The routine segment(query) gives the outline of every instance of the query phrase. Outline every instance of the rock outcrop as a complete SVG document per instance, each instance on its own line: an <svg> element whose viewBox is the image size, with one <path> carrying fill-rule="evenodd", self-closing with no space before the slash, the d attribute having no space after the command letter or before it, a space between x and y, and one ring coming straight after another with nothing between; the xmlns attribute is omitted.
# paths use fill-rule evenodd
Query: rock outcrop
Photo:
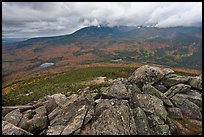
<svg viewBox="0 0 204 137"><path fill-rule="evenodd" d="M2 134L5 135L198 135L202 134L202 76L177 76L174 71L168 68L162 68L145 65L139 68L128 78L117 78L110 87L103 87L97 91L86 88L77 94L73 94L67 97L62 94L55 94L51 96L47 96L35 102L22 106L3 106L2 111Z"/></svg>

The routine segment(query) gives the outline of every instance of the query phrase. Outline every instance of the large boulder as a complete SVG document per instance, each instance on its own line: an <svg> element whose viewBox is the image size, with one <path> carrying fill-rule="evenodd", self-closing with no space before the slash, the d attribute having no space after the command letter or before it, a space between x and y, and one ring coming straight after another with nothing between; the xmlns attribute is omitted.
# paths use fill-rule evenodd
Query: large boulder
<svg viewBox="0 0 204 137"><path fill-rule="evenodd" d="M55 126L48 126L47 134L45 135L61 135L62 131L64 130L65 126L59 125Z"/></svg>
<svg viewBox="0 0 204 137"><path fill-rule="evenodd" d="M19 109L16 109L12 111L7 114L3 119L8 122L9 122L14 125L17 126L22 118L23 116L23 115L20 111Z"/></svg>
<svg viewBox="0 0 204 137"><path fill-rule="evenodd" d="M190 77L189 80L189 84L194 88L200 91L202 91L202 80L201 76L197 76L195 77Z"/></svg>
<svg viewBox="0 0 204 137"><path fill-rule="evenodd" d="M131 109L129 107L128 102L127 100L109 99L99 99L95 108L95 117L92 126L93 133L96 135L127 135L136 134L136 128L135 123Z"/></svg>
<svg viewBox="0 0 204 137"><path fill-rule="evenodd" d="M177 76L173 77L169 77L171 78L167 77L164 77L162 80L163 85L167 87L169 87L179 84L187 84L189 80L189 77L181 76Z"/></svg>
<svg viewBox="0 0 204 137"><path fill-rule="evenodd" d="M14 125L6 121L2 121L2 135L34 135L30 133L18 127L17 127Z"/></svg>
<svg viewBox="0 0 204 137"><path fill-rule="evenodd" d="M150 129L148 122L147 116L146 115L143 110L139 107L138 107L134 109L133 108L134 113L135 123L136 123L137 131L138 135L149 135L151 134Z"/></svg>
<svg viewBox="0 0 204 137"><path fill-rule="evenodd" d="M160 80L164 77L164 74L159 67L154 67L147 65L145 65L139 68L135 71L133 73L128 79L129 82L132 83L136 84L140 89L142 88L144 84L153 83L154 83Z"/></svg>
<svg viewBox="0 0 204 137"><path fill-rule="evenodd" d="M200 120L202 119L202 115L200 111L200 108L195 104L184 97L180 94L176 94L176 95L171 98L171 99L177 107L181 109L182 112L190 118Z"/></svg>
<svg viewBox="0 0 204 137"><path fill-rule="evenodd" d="M166 106L173 106L172 102L169 100L169 98L159 91L154 87L148 84L143 86L143 91L144 93L152 95L157 97L163 101Z"/></svg>
<svg viewBox="0 0 204 137"><path fill-rule="evenodd" d="M85 96L80 96L76 94L73 94L67 98L67 100L63 106L62 104L62 108L57 107L49 116L51 129L53 130L54 127L63 126L65 127L61 133L63 135L68 135L73 134L83 126L83 124L87 124L90 120L92 117L94 112L93 109L93 102L90 102L90 100L86 98L81 98Z"/></svg>
<svg viewBox="0 0 204 137"><path fill-rule="evenodd" d="M164 93L164 95L170 98L174 96L174 95L178 93L182 93L189 92L191 87L191 86L184 84L178 84L174 86L173 86L168 90Z"/></svg>
<svg viewBox="0 0 204 137"><path fill-rule="evenodd" d="M148 114L155 114L159 116L165 120L166 120L167 114L167 112L165 108L162 100L156 97L149 94L139 94L138 93L137 98L140 108L142 108L144 112L146 112Z"/></svg>
<svg viewBox="0 0 204 137"><path fill-rule="evenodd" d="M180 108L172 107L173 108L169 108L167 109L169 117L173 118L174 119L182 119L183 117L183 115Z"/></svg>
<svg viewBox="0 0 204 137"><path fill-rule="evenodd" d="M25 130L34 134L38 134L39 133L48 127L49 122L48 119L47 115L47 111L45 107L46 106L42 106L40 107L39 107L33 110L27 110L23 116L23 117L20 122L19 124L19 128L20 127Z"/></svg>
<svg viewBox="0 0 204 137"><path fill-rule="evenodd" d="M2 115L3 117L10 112L16 109L18 109L22 112L30 109L33 109L33 106L31 105L23 105L19 106L2 106Z"/></svg>
<svg viewBox="0 0 204 137"><path fill-rule="evenodd" d="M129 99L130 95L130 92L128 92L125 84L124 85L121 79L117 79L113 84L114 85L111 85L108 89L103 92L101 98L110 98L125 99Z"/></svg>

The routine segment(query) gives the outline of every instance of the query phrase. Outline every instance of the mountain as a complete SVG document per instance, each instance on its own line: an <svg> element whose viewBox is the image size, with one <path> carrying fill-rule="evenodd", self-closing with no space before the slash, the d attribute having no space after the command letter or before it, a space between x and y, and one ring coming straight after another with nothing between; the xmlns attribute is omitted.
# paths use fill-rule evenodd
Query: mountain
<svg viewBox="0 0 204 137"><path fill-rule="evenodd" d="M2 38L2 43L4 46L7 45L12 44L17 42L21 42L27 40L27 38Z"/></svg>
<svg viewBox="0 0 204 137"><path fill-rule="evenodd" d="M78 66L108 63L143 63L163 65L172 67L176 67L181 70L192 69L190 72L198 70L201 71L202 61L202 29L199 27L180 27L162 28L138 26L117 26L113 27L103 26L90 26L78 30L72 34L48 37L43 37L33 38L23 41L9 44L9 46L2 46L3 76L3 82L7 82L11 79L16 79L21 76L32 74L34 72L42 72L41 70L37 71L39 66L45 63L53 63L55 64L51 67L45 69L54 72L60 72Z"/></svg>
<svg viewBox="0 0 204 137"><path fill-rule="evenodd" d="M153 66L145 65L135 70L129 78L118 78L111 82L109 86L96 88L92 89L88 87L81 89L76 93L70 94L66 96L60 93L46 96L36 101L20 106L2 106L2 134L5 135L202 135L202 75L198 76L183 76L177 75L171 68L161 68Z"/></svg>
<svg viewBox="0 0 204 137"><path fill-rule="evenodd" d="M37 44L48 45L55 45L60 44L74 43L82 39L82 40L91 41L89 42L96 40L121 40L119 41L126 40L134 41L143 40L149 40L153 41L156 40L160 40L163 42L171 43L169 42L171 41L175 42L172 44L177 44L175 43L179 41L185 44L190 44L194 42L198 42L200 45L202 42L201 36L202 32L202 29L198 27L178 27L166 28L144 27L120 26L115 27L99 26L101 27L93 26L89 26L91 27L86 27L79 30L71 34L67 35L49 37L45 37L33 38L26 40L27 41L17 43L17 45L22 46Z"/></svg>

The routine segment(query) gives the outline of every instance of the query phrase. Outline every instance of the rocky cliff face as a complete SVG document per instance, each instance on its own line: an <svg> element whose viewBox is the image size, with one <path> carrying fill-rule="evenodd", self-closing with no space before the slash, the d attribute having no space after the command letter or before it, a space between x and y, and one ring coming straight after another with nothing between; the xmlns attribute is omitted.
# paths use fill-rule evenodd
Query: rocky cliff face
<svg viewBox="0 0 204 137"><path fill-rule="evenodd" d="M36 134L45 135L68 135L72 134L87 135L91 134L92 135L172 135L177 134L181 135L192 134L202 134L202 75L196 77L188 76L177 76L174 71L168 68L159 68L146 65L137 69L128 79L122 78L116 79L110 87L103 87L99 90L91 91L88 87L77 94L73 94L67 97L62 94L55 94L51 96L47 96L39 100L24 106L2 107L2 134L7 135L32 135Z"/></svg>

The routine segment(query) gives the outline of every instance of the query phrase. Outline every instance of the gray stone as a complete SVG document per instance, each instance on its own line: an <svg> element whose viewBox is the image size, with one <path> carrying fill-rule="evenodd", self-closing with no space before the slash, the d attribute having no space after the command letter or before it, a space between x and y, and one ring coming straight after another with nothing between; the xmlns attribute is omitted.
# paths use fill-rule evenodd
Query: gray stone
<svg viewBox="0 0 204 137"><path fill-rule="evenodd" d="M47 135L61 135L62 131L64 130L65 126L58 125L56 126L48 126Z"/></svg>
<svg viewBox="0 0 204 137"><path fill-rule="evenodd" d="M48 95L45 102L43 102L43 104L45 107L47 111L47 114L49 114L58 106L57 103L56 103L54 98L49 96Z"/></svg>
<svg viewBox="0 0 204 137"><path fill-rule="evenodd" d="M53 97L57 105L61 107L63 106L67 99L68 98L64 95L60 93L58 94L54 94L50 97Z"/></svg>
<svg viewBox="0 0 204 137"><path fill-rule="evenodd" d="M165 77L162 81L165 87L166 86L168 87L173 86L179 84L187 84L189 80L189 77L181 76L175 76L177 77L166 78Z"/></svg>
<svg viewBox="0 0 204 137"><path fill-rule="evenodd" d="M28 109L33 109L33 106L29 105L23 105L19 106L2 106L2 114L3 118L5 115L13 110L18 109L22 112L23 111L30 110Z"/></svg>
<svg viewBox="0 0 204 137"><path fill-rule="evenodd" d="M127 100L109 99L100 99L95 107L95 115L93 123L91 128L94 134L97 135L127 135L136 134L136 128L132 112L130 108L129 107L128 102Z"/></svg>
<svg viewBox="0 0 204 137"><path fill-rule="evenodd" d="M66 126L61 134L62 135L69 135L71 134L75 131L81 128L85 117L86 115L87 109L85 105L82 105L84 106L80 106L82 107L78 109L78 113L72 118L68 121Z"/></svg>
<svg viewBox="0 0 204 137"><path fill-rule="evenodd" d="M139 94L143 93L142 92L137 86L138 85L133 84L132 86L131 84L129 85L128 85L127 89L128 87L128 92L134 94L134 93Z"/></svg>
<svg viewBox="0 0 204 137"><path fill-rule="evenodd" d="M163 93L167 91L168 90L166 86L165 88L165 86L161 84L157 84L156 86L155 84L155 88L161 92Z"/></svg>
<svg viewBox="0 0 204 137"><path fill-rule="evenodd" d="M181 108L177 108L173 107L174 108L170 108L166 109L168 110L168 113L169 117L176 119L182 119L183 117L182 113L180 109Z"/></svg>
<svg viewBox="0 0 204 137"><path fill-rule="evenodd" d="M143 86L143 91L144 93L152 95L157 97L163 101L166 106L173 106L173 105L169 99L169 98L164 95L164 94L159 91L154 87L148 84Z"/></svg>
<svg viewBox="0 0 204 137"><path fill-rule="evenodd" d="M196 90L190 90L190 91L180 94L179 95L183 97L184 98L185 98L194 103L202 109L202 95Z"/></svg>
<svg viewBox="0 0 204 137"><path fill-rule="evenodd" d="M190 90L190 86L185 84L180 84L173 86L168 90L164 93L164 95L170 98L174 96L174 95L178 93L183 93L191 91Z"/></svg>
<svg viewBox="0 0 204 137"><path fill-rule="evenodd" d="M177 94L176 95L171 98L171 99L178 108L180 108L183 113L189 117L193 119L201 120L202 119L202 115L198 106L182 96L183 95Z"/></svg>
<svg viewBox="0 0 204 137"><path fill-rule="evenodd" d="M158 125L154 126L151 130L152 130L152 135L171 135L169 128L169 126L165 124L163 125Z"/></svg>
<svg viewBox="0 0 204 137"><path fill-rule="evenodd" d="M163 101L156 97L149 94L138 94L137 97L139 104L139 105L146 113L151 114L155 114L161 117L165 120L166 120L167 114L167 112L163 104Z"/></svg>
<svg viewBox="0 0 204 137"><path fill-rule="evenodd" d="M135 108L137 109L133 109L134 113L135 123L136 123L137 131L138 135L148 135L152 134L150 132L150 128L149 126L147 117L143 110L139 107Z"/></svg>
<svg viewBox="0 0 204 137"><path fill-rule="evenodd" d="M49 124L48 118L46 113L47 113L45 106L42 106L34 110L30 110L26 111L21 120L19 124L19 128L20 127L25 130L34 134L36 134L40 133L40 132L48 127L48 122Z"/></svg>
<svg viewBox="0 0 204 137"><path fill-rule="evenodd" d="M7 114L4 118L4 121L5 119L8 123L9 122L14 125L17 126L21 119L23 115L20 111L19 109L16 109L12 111Z"/></svg>
<svg viewBox="0 0 204 137"><path fill-rule="evenodd" d="M190 85L195 88L199 90L200 92L202 89L202 78L199 76L195 76L197 77L190 77L189 82Z"/></svg>
<svg viewBox="0 0 204 137"><path fill-rule="evenodd" d="M14 125L6 121L2 121L2 135L32 135L32 134L18 127L17 127Z"/></svg>
<svg viewBox="0 0 204 137"><path fill-rule="evenodd" d="M103 92L101 98L105 98L103 99L110 98L125 99L129 99L130 95L130 94L127 90L125 84L123 84L123 82L119 79L117 80L112 84L114 85L111 85L108 89Z"/></svg>
<svg viewBox="0 0 204 137"><path fill-rule="evenodd" d="M175 71L169 68L163 68L161 69L165 76L167 76L171 74L175 74Z"/></svg>
<svg viewBox="0 0 204 137"><path fill-rule="evenodd" d="M163 125L164 124L164 120L158 116L153 114L152 114L148 116L148 121L150 128L151 128L157 125Z"/></svg>
<svg viewBox="0 0 204 137"><path fill-rule="evenodd" d="M145 66L142 66L135 71L133 73L128 79L129 82L133 84L135 84L141 89L145 83L146 84L150 83L152 84L162 79L164 75L164 74L160 69L159 67L154 67L147 65L143 65Z"/></svg>

